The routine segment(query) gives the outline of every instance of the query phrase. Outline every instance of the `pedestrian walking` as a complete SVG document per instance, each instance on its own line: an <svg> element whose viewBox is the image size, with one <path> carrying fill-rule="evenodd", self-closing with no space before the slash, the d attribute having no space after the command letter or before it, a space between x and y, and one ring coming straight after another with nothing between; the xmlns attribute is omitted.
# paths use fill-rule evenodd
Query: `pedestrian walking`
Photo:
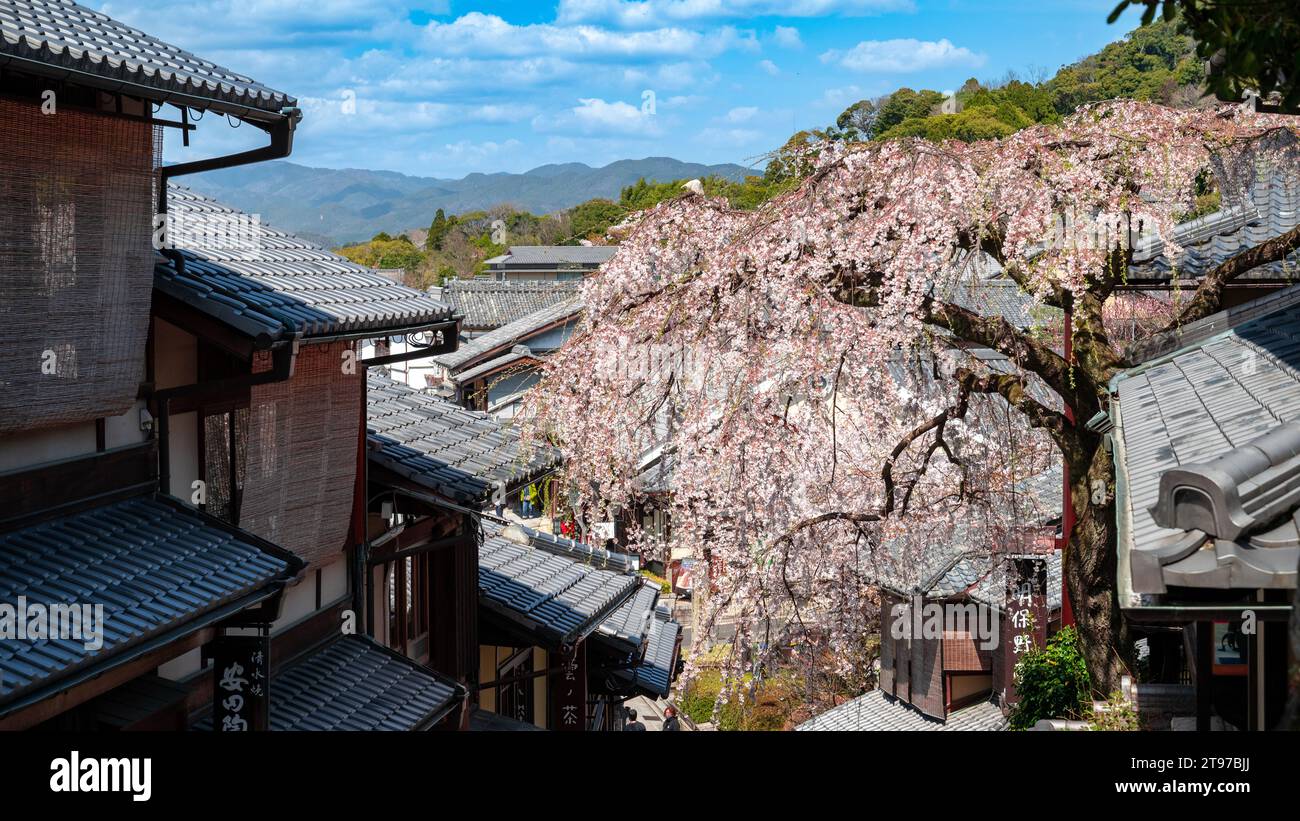
<svg viewBox="0 0 1300 821"><path fill-rule="evenodd" d="M677 710L674 706L670 705L665 708L665 718L662 731L680 731L680 723Z"/></svg>
<svg viewBox="0 0 1300 821"><path fill-rule="evenodd" d="M638 716L636 710L632 708L626 708L626 721L624 727L624 731L634 731L643 732L647 729L643 723L638 720Z"/></svg>

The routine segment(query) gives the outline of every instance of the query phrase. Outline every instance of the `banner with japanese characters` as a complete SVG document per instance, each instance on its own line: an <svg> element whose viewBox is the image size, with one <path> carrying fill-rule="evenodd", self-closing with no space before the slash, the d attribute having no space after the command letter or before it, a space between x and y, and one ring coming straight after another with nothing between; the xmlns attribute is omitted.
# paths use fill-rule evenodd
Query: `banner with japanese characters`
<svg viewBox="0 0 1300 821"><path fill-rule="evenodd" d="M213 729L220 732L237 732L269 729L269 639L265 636L220 636L212 642L214 662Z"/></svg>
<svg viewBox="0 0 1300 821"><path fill-rule="evenodd" d="M1001 633L1002 651L999 655L1005 668L1002 680L1007 684L1003 699L1004 706L1014 705L1018 700L1015 685L1014 672L1016 664L1031 650L1045 647L1050 614L1047 601L1047 576L1048 558L1043 555L1010 555L1006 557L1006 585Z"/></svg>
<svg viewBox="0 0 1300 821"><path fill-rule="evenodd" d="M551 706L550 729L557 731L582 731L587 729L587 683L586 642L578 644L572 651L558 655L558 671L550 676L550 696Z"/></svg>

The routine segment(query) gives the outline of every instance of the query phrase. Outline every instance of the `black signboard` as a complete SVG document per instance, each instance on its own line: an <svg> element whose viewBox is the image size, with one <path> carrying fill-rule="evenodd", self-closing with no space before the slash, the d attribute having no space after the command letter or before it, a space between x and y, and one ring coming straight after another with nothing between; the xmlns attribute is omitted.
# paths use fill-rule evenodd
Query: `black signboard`
<svg viewBox="0 0 1300 821"><path fill-rule="evenodd" d="M1047 602L1047 557L1040 555L1012 555L1006 557L1006 585L1001 632L1002 650L1000 654L1004 670L1003 680L1007 687L1002 701L1006 707L1019 701L1014 684L1014 668L1023 656L1031 650L1043 648L1046 643L1048 622L1050 614Z"/></svg>
<svg viewBox="0 0 1300 821"><path fill-rule="evenodd" d="M550 729L556 731L583 731L587 729L587 674L586 645L584 641L570 652L558 655L559 672L552 674L550 681L550 696L551 706Z"/></svg>
<svg viewBox="0 0 1300 821"><path fill-rule="evenodd" d="M246 636L219 636L212 642L214 663L213 716L214 730L221 732L237 732L269 729L269 636L263 635Z"/></svg>

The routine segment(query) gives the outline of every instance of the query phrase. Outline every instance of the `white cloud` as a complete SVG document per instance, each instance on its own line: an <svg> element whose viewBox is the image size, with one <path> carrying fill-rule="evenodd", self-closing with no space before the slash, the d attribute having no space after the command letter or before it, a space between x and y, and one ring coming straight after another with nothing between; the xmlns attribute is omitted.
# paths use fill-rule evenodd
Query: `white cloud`
<svg viewBox="0 0 1300 821"><path fill-rule="evenodd" d="M379 99L358 94L354 96L310 97L298 98L305 117L298 132L304 137L331 137L342 132L352 139L370 135L383 135L472 124L500 125L524 122L536 114L535 110L525 106L498 104L452 104L424 101L408 102Z"/></svg>
<svg viewBox="0 0 1300 821"><path fill-rule="evenodd" d="M781 26L777 25L773 34L773 41L780 47L790 49L798 49L803 47L803 43L798 29L793 27Z"/></svg>
<svg viewBox="0 0 1300 821"><path fill-rule="evenodd" d="M581 98L577 106L554 115L539 115L532 120L534 130L546 133L597 135L654 136L662 133L657 113L648 107L633 105L623 101L608 101L598 98Z"/></svg>
<svg viewBox="0 0 1300 821"><path fill-rule="evenodd" d="M141 29L154 36L214 61L224 60L223 52L240 49L281 51L334 46L355 46L360 43L389 41L413 34L415 29L407 23L409 3L402 0L315 0L301 3L253 2L246 0L194 0L180 7L172 0L82 0L86 4L119 21ZM447 14L450 10L449 0L431 0L424 10L432 14Z"/></svg>
<svg viewBox="0 0 1300 821"><path fill-rule="evenodd" d="M739 107L733 108L722 118L729 123L743 123L753 118L759 111L758 107L749 106L744 107Z"/></svg>
<svg viewBox="0 0 1300 821"><path fill-rule="evenodd" d="M896 11L911 11L914 7L912 0L560 0L557 21L564 23L602 22L629 28L645 28L673 22L724 19L746 19L769 16L790 17L814 17L835 15L860 16Z"/></svg>
<svg viewBox="0 0 1300 821"><path fill-rule="evenodd" d="M759 67L770 76L775 76L780 73L780 69L772 60L765 59L758 63Z"/></svg>
<svg viewBox="0 0 1300 821"><path fill-rule="evenodd" d="M821 55L822 63L836 63L843 67L854 71L880 73L905 73L931 69L961 66L978 67L985 63L985 57L966 48L956 46L945 38L938 41L922 41L909 38L880 41L863 41L847 51L830 50Z"/></svg>
<svg viewBox="0 0 1300 821"><path fill-rule="evenodd" d="M706 102L708 98L702 95L676 95L660 102L661 106L677 109L695 106Z"/></svg>
<svg viewBox="0 0 1300 821"><path fill-rule="evenodd" d="M866 92L860 87L856 85L826 89L819 101L822 105L840 108L845 107L851 103L866 98Z"/></svg>
<svg viewBox="0 0 1300 821"><path fill-rule="evenodd" d="M678 27L661 27L651 30L630 32L616 31L588 25L558 25L542 23L515 25L495 15L471 12L448 23L432 21L425 28L423 45L439 55L513 56L556 55L569 59L591 58L706 57L734 48L749 49L756 43L754 37L727 26L709 34Z"/></svg>
<svg viewBox="0 0 1300 821"><path fill-rule="evenodd" d="M717 79L708 62L683 61L658 65L652 68L640 67L629 67L623 70L623 81L627 84L644 89L659 90L672 90L695 89L712 83Z"/></svg>

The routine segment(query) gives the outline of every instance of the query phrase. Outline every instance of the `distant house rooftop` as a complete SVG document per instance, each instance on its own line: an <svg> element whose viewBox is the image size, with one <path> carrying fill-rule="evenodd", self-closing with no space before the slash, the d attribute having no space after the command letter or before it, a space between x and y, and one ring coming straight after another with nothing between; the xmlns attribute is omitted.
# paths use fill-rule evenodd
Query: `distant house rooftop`
<svg viewBox="0 0 1300 821"><path fill-rule="evenodd" d="M283 109L297 105L295 99L246 77L69 0L0 0L0 67L56 78L152 100L199 108L212 108L238 115L252 110L277 114Z"/></svg>
<svg viewBox="0 0 1300 821"><path fill-rule="evenodd" d="M1211 269L1233 256L1290 230L1300 223L1300 175L1293 169L1275 169L1259 175L1241 200L1212 213L1179 225L1174 231L1175 240L1184 248L1182 254L1173 260L1166 253L1166 245L1154 235L1141 237L1135 242L1132 262L1127 277L1128 284L1137 287L1197 280ZM1266 264L1237 277L1237 283L1290 283L1294 278L1300 253L1293 253L1285 259Z"/></svg>
<svg viewBox="0 0 1300 821"><path fill-rule="evenodd" d="M580 298L573 298L536 311L508 324L473 339L459 347L456 351L434 357L434 361L454 374L510 352L518 345L527 344L529 339L549 329L572 322L583 310L583 304Z"/></svg>
<svg viewBox="0 0 1300 821"><path fill-rule="evenodd" d="M538 311L579 296L581 281L453 279L442 288L440 299L463 316L462 330L468 332L494 330Z"/></svg>
<svg viewBox="0 0 1300 821"><path fill-rule="evenodd" d="M618 248L614 246L510 246L506 253L486 261L488 276L494 279L511 279L515 278L536 279L578 279L587 273L593 271L613 256Z"/></svg>

